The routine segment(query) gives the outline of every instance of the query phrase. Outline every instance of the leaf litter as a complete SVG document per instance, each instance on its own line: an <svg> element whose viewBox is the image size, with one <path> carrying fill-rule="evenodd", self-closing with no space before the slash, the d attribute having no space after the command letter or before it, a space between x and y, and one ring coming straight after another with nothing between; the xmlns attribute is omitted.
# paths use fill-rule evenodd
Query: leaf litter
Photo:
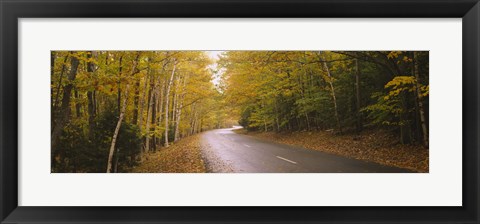
<svg viewBox="0 0 480 224"><path fill-rule="evenodd" d="M135 173L205 173L206 171L205 164L201 155L201 147L199 141L200 135L195 135L184 138L174 143L168 147L161 147L156 152L148 153L144 156L143 161L140 165L133 168L130 172Z"/></svg>
<svg viewBox="0 0 480 224"><path fill-rule="evenodd" d="M416 172L425 173L429 173L429 150L420 145L401 145L392 134L386 131L372 130L366 130L360 134L345 134L341 135L326 131L320 131L310 132L306 131L287 133L263 132L248 132L243 129L235 131L240 134L245 134L262 139L289 145L299 146L305 148L329 153L356 159L368 161L390 166L409 169Z"/></svg>

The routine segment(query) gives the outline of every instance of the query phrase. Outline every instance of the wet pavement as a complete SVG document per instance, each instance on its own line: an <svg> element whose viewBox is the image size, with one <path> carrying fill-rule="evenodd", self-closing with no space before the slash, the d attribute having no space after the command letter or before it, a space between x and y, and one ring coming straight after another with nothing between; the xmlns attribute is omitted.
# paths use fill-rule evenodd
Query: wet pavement
<svg viewBox="0 0 480 224"><path fill-rule="evenodd" d="M235 133L233 128L228 129L219 129L213 130L203 133L201 137L202 153L208 172L219 173L325 173L406 173L411 171L404 169L344 157L313 150L273 142Z"/></svg>

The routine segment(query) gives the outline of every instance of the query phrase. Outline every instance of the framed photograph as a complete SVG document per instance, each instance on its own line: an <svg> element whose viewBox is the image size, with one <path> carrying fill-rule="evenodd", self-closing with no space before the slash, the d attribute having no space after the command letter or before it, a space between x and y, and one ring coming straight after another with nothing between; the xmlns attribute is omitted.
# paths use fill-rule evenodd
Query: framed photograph
<svg viewBox="0 0 480 224"><path fill-rule="evenodd" d="M60 0L0 1L1 20L0 165L0 223L380 223L479 223L478 99L480 6L477 0L353 1L339 0L287 1L194 1L134 0L116 1Z"/></svg>

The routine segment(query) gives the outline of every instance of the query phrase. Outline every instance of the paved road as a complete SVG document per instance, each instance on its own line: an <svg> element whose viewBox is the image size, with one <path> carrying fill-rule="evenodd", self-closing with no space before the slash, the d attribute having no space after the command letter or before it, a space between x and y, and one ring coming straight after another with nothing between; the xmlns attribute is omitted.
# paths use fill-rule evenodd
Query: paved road
<svg viewBox="0 0 480 224"><path fill-rule="evenodd" d="M407 170L339 156L294 146L276 143L259 139L244 135L237 134L230 129L218 129L206 132L202 136L202 153L209 172L222 173L232 172L239 173L398 173L411 172Z"/></svg>

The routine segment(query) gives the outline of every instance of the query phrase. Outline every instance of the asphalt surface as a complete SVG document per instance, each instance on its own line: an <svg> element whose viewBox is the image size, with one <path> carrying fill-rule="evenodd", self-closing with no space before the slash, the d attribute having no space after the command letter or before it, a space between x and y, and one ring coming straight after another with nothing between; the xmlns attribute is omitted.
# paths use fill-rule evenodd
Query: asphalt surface
<svg viewBox="0 0 480 224"><path fill-rule="evenodd" d="M208 172L221 173L324 173L404 173L412 171L400 168L385 166L380 164L358 160L307 149L300 147L281 144L259 139L245 135L237 134L232 129L219 129L206 132L202 135L202 154L207 167Z"/></svg>

